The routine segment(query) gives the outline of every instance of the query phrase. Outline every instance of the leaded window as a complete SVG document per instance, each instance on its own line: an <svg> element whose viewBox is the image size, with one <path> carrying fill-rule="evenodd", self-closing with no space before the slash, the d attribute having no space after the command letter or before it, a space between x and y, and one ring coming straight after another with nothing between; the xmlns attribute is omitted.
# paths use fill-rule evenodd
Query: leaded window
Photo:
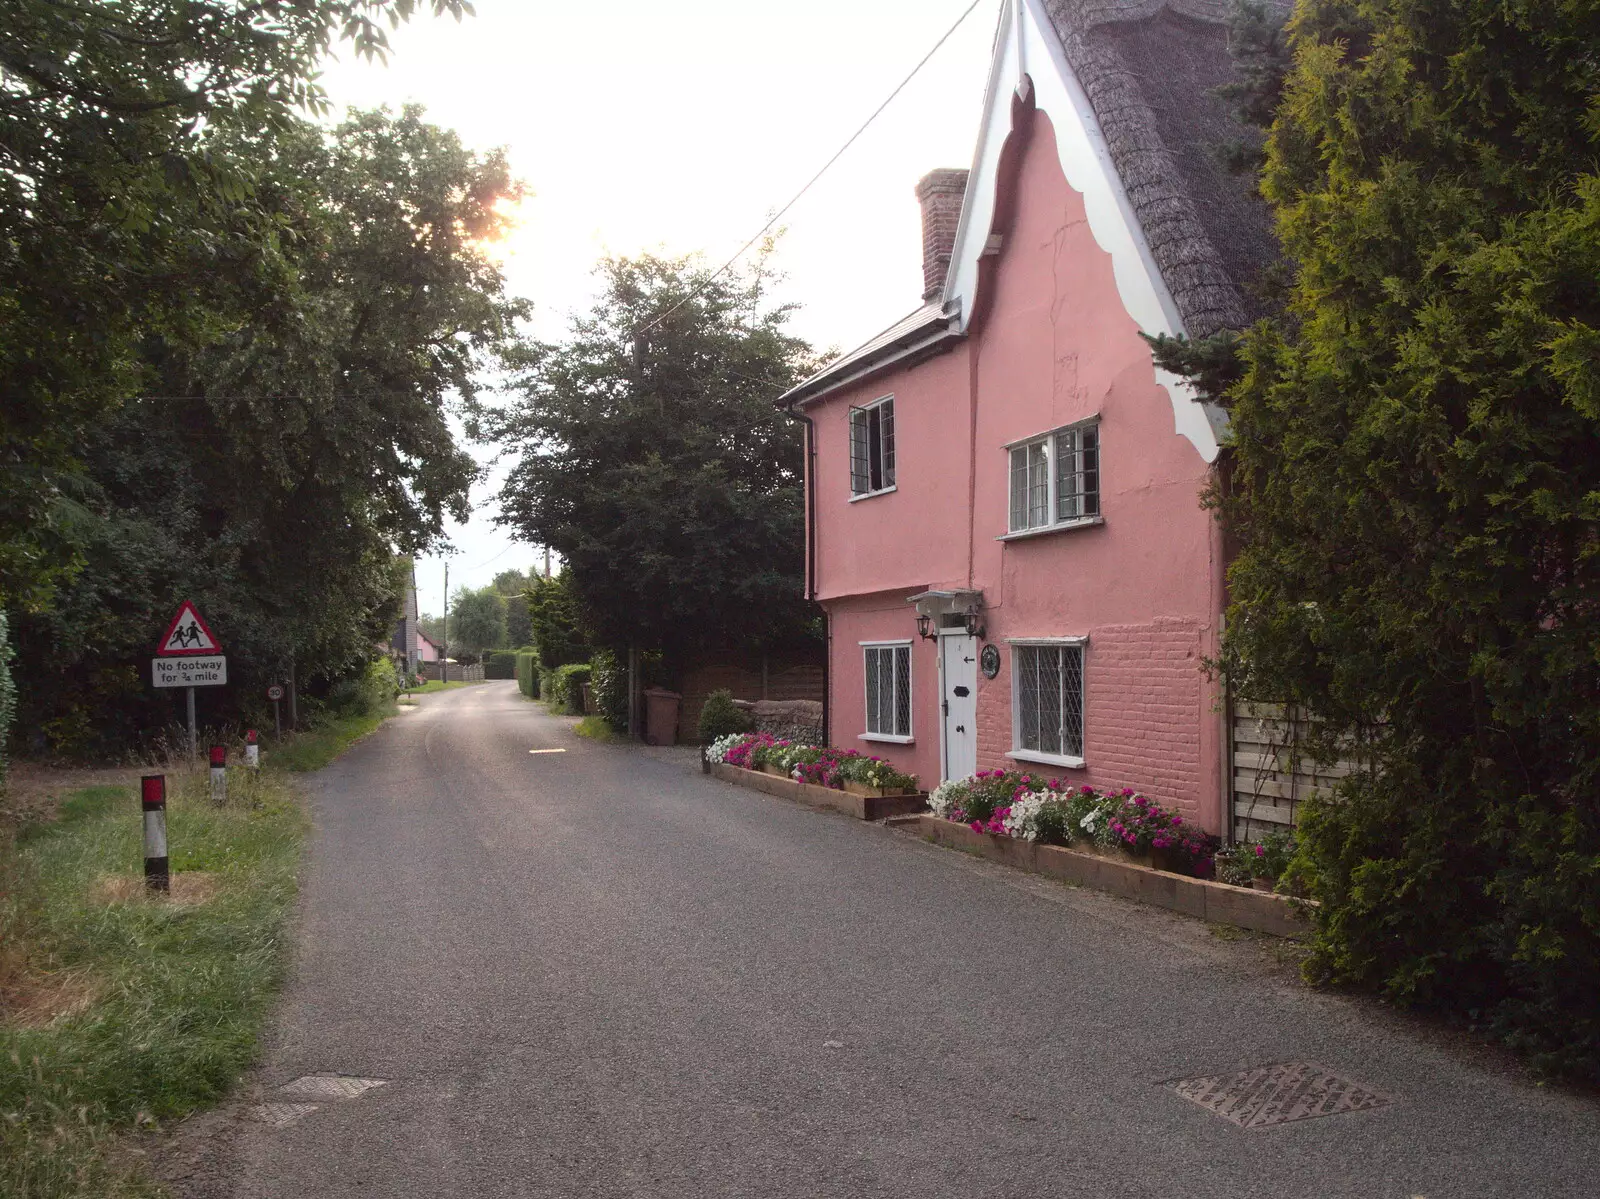
<svg viewBox="0 0 1600 1199"><path fill-rule="evenodd" d="M854 496L868 495L895 487L895 443L893 397L886 397L868 406L850 408L851 491Z"/></svg>
<svg viewBox="0 0 1600 1199"><path fill-rule="evenodd" d="M906 738L911 736L911 704L910 643L864 646L866 731L870 735Z"/></svg>
<svg viewBox="0 0 1600 1199"><path fill-rule="evenodd" d="M1017 533L1075 522L1100 515L1098 422L1071 427L1010 447L1010 483L1009 532Z"/></svg>
<svg viewBox="0 0 1600 1199"><path fill-rule="evenodd" d="M1013 647L1013 669L1015 673L1014 738L1016 749L1055 757L1081 759L1083 755L1083 644L1020 644Z"/></svg>

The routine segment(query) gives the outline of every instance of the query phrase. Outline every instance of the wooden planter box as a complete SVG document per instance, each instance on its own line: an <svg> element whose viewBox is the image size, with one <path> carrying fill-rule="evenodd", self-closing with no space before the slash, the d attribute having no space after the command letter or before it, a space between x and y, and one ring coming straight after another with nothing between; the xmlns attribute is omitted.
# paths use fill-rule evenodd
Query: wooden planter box
<svg viewBox="0 0 1600 1199"><path fill-rule="evenodd" d="M844 790L854 795L875 798L910 795L919 793L902 790L890 790L871 786L847 779L843 781Z"/></svg>
<svg viewBox="0 0 1600 1199"><path fill-rule="evenodd" d="M905 815L922 811L926 806L926 795L922 793L879 796L859 795L806 783L784 776L751 771L721 763L708 766L711 774L726 781L814 806L830 808L858 819L873 821L896 815Z"/></svg>
<svg viewBox="0 0 1600 1199"><path fill-rule="evenodd" d="M1309 903L1282 896L1156 870L1121 855L1115 858L1076 849L1032 843L1022 839L977 832L966 826L923 813L915 819L914 832L928 841L980 855L1003 864L1217 922L1282 936L1296 936L1306 931L1304 909Z"/></svg>

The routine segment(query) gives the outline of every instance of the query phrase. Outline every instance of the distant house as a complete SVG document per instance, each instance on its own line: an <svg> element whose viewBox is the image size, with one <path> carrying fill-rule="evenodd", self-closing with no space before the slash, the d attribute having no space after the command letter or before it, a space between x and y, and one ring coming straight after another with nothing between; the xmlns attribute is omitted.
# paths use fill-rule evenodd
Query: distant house
<svg viewBox="0 0 1600 1199"><path fill-rule="evenodd" d="M1183 0L1010 0L1001 14L972 171L936 170L916 186L923 217L923 301L911 313L778 400L808 422L808 585L828 619L830 739L884 756L931 784L986 768L1020 768L1073 783L1136 787L1216 832L1224 828L1226 718L1201 663L1218 649L1226 555L1217 524L1198 502L1217 465L1225 413L1195 399L1184 382L1155 368L1141 332L1204 336L1251 320L1250 281L1274 254L1265 211L1248 186L1218 166L1214 149L1243 133L1212 89L1232 78L1222 2Z"/></svg>
<svg viewBox="0 0 1600 1199"><path fill-rule="evenodd" d="M417 640L420 662L437 662L441 660L441 653L437 644L432 641L430 637L419 628L417 632Z"/></svg>
<svg viewBox="0 0 1600 1199"><path fill-rule="evenodd" d="M389 647L392 656L398 665L409 673L416 673L419 661L423 660L419 652L419 640L421 634L418 622L419 614L417 591L414 576L403 598L401 615L393 630Z"/></svg>

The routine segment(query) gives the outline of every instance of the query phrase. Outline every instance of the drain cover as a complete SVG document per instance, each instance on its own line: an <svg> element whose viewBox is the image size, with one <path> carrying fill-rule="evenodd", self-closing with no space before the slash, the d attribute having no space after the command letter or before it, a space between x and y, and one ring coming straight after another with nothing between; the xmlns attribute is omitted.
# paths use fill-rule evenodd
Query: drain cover
<svg viewBox="0 0 1600 1199"><path fill-rule="evenodd" d="M309 1075L296 1079L280 1088L281 1093L288 1095L338 1100L355 1098L370 1089L385 1085L385 1080L369 1079L338 1075Z"/></svg>
<svg viewBox="0 0 1600 1199"><path fill-rule="evenodd" d="M1257 1067L1234 1074L1181 1080L1168 1084L1177 1094L1244 1128L1263 1128L1287 1122L1372 1109L1390 1105L1390 1098L1312 1063L1300 1062Z"/></svg>
<svg viewBox="0 0 1600 1199"><path fill-rule="evenodd" d="M275 1128L284 1128L317 1110L319 1105L310 1103L272 1103L254 1107L251 1110L254 1117L261 1122Z"/></svg>

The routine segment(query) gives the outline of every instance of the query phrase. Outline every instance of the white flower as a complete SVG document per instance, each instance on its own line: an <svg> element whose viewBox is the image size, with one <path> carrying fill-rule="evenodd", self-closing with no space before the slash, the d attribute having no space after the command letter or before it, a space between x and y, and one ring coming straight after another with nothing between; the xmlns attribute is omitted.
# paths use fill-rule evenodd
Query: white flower
<svg viewBox="0 0 1600 1199"><path fill-rule="evenodd" d="M748 735L740 733L730 733L713 741L706 749L706 757L709 762L719 764L723 762L728 751L745 740Z"/></svg>
<svg viewBox="0 0 1600 1199"><path fill-rule="evenodd" d="M971 796L970 780L947 780L939 784L930 795L928 801L930 810L937 816L948 819L953 811L962 806L963 802Z"/></svg>

